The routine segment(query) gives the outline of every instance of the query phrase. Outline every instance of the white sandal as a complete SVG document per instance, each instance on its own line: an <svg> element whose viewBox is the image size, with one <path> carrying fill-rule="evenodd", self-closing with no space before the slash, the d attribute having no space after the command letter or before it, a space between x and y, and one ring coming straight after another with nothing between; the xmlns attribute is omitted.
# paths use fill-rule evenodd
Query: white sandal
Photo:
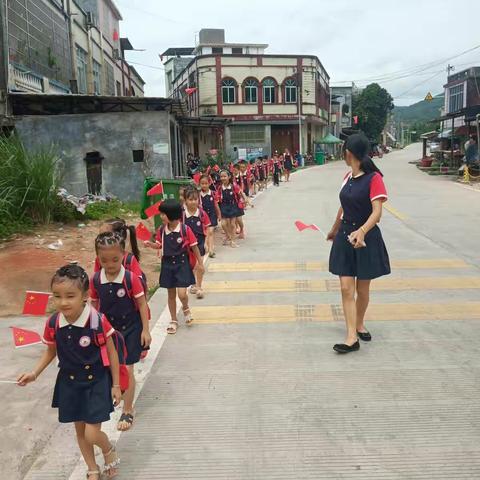
<svg viewBox="0 0 480 480"><path fill-rule="evenodd" d="M97 470L91 471L89 469L86 473L86 479L89 480L90 480L90 476L95 475L97 475L99 480L101 478L101 474L99 466L97 464Z"/></svg>
<svg viewBox="0 0 480 480"><path fill-rule="evenodd" d="M108 476L108 478L112 478L116 476L118 472L115 471L120 464L120 459L117 454L115 446L112 445L110 450L108 453L104 454L104 458L113 454L114 454L115 457L113 461L105 464L102 472ZM114 471L114 473L110 472Z"/></svg>
<svg viewBox="0 0 480 480"><path fill-rule="evenodd" d="M193 322L193 318L191 313L190 308L188 308L184 310L183 311L185 322L188 326L189 325Z"/></svg>

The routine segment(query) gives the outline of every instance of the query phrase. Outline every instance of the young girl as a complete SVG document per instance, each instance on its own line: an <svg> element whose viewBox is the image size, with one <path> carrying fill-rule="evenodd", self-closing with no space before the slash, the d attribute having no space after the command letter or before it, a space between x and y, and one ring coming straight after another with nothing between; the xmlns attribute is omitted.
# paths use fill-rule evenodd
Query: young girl
<svg viewBox="0 0 480 480"><path fill-rule="evenodd" d="M129 430L133 424L134 416L133 404L135 389L134 364L139 362L142 351L150 346L151 340L149 329L149 317L148 308L143 286L139 277L124 268L123 263L125 252L125 242L121 236L112 232L106 232L97 236L95 243L96 252L102 269L95 273L90 283L90 296L92 300L92 305L104 314L115 329L123 334L127 350L127 357L126 362L129 374L129 388L124 394L123 411L117 426L118 430L123 431Z"/></svg>
<svg viewBox="0 0 480 480"><path fill-rule="evenodd" d="M208 216L210 220L210 225L207 230L206 247L210 258L215 258L215 252L214 231L218 224L219 219L221 218L221 214L215 194L212 191L210 187L209 177L207 175L203 175L200 180L200 202L201 206Z"/></svg>
<svg viewBox="0 0 480 480"><path fill-rule="evenodd" d="M234 240L235 239L237 223L238 219L242 220L241 217L244 213L243 209L247 199L245 195L237 184L233 182L232 176L227 170L222 170L220 174L222 184L217 191L217 200L219 204L221 213L222 225L226 235L225 245L229 244L232 247L238 247ZM243 220L241 223L242 232L243 234Z"/></svg>
<svg viewBox="0 0 480 480"><path fill-rule="evenodd" d="M117 352L111 337L114 331L108 320L102 314L100 322L98 313L87 302L89 294L89 277L81 267L72 264L58 269L51 282L52 295L57 312L47 320L43 338L47 348L32 372L20 375L17 381L21 387L35 380L57 355L59 370L55 386L52 406L58 409L60 423L75 423L77 442L88 469L86 476L87 480L99 480L102 473L95 460L94 445L98 446L103 452L105 463L103 471L110 478L116 475L119 459L106 434L101 430L102 422L109 421L111 413L121 400L121 394L119 382L119 362ZM106 345L110 368L104 367L100 349L94 340L97 332L103 333L106 338ZM97 321L96 331L92 327L93 319Z"/></svg>
<svg viewBox="0 0 480 480"><path fill-rule="evenodd" d="M186 324L190 325L193 321L189 306L187 288L196 283L189 257L190 250L199 265L197 271L204 273L202 259L195 235L189 227L181 223L183 213L181 204L175 200L166 200L159 207L160 215L163 225L156 233L156 242L145 242L145 246L156 249L162 250L160 281L160 287L168 289L168 304L171 317L171 321L167 329L167 333L175 334L178 328L176 294L181 301Z"/></svg>
<svg viewBox="0 0 480 480"><path fill-rule="evenodd" d="M117 233L124 239L126 247L126 251L123 262L124 269L131 271L135 275L141 278L144 287L145 295L148 292L147 281L145 273L141 270L140 263L140 251L138 245L135 226L126 224L125 220L118 218L114 218L105 221L101 224L99 233L112 232ZM94 272L100 271L101 267L98 257L95 258Z"/></svg>
<svg viewBox="0 0 480 480"><path fill-rule="evenodd" d="M194 274L197 282L191 287L190 292L197 295L197 299L204 299L203 289L202 291L203 273L204 269L199 270L199 266L203 264L203 258L206 253L206 248L205 248L208 229L211 224L208 214L200 207L200 195L196 187L192 187L185 189L185 203L183 217L183 223L191 229L196 237L201 257L201 262L198 261L194 269Z"/></svg>
<svg viewBox="0 0 480 480"><path fill-rule="evenodd" d="M288 149L285 149L284 158L284 164L285 178L286 182L290 182L290 174L293 168L293 158Z"/></svg>
<svg viewBox="0 0 480 480"><path fill-rule="evenodd" d="M277 155L274 155L272 168L273 166L273 184L278 187L280 182L281 170L281 164L280 160Z"/></svg>

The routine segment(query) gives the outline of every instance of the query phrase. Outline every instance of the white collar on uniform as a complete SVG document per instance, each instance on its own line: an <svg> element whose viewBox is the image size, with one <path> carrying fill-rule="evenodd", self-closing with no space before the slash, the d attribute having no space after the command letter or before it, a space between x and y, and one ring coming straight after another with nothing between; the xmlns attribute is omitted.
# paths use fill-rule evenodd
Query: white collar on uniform
<svg viewBox="0 0 480 480"><path fill-rule="evenodd" d="M65 317L62 313L59 313L59 328L61 328L70 325L75 325L82 326L82 327L86 326L88 321L89 321L91 310L91 306L88 304L86 304L82 312L75 322L71 323L68 322Z"/></svg>
<svg viewBox="0 0 480 480"><path fill-rule="evenodd" d="M125 273L125 269L123 265L121 265L121 268L119 273L116 278L112 281L109 281L106 276L104 268L101 269L100 276L100 282L101 284L112 283L122 284L124 279Z"/></svg>
<svg viewBox="0 0 480 480"><path fill-rule="evenodd" d="M211 195L211 191L206 192L200 191L201 196L203 197Z"/></svg>
<svg viewBox="0 0 480 480"><path fill-rule="evenodd" d="M200 215L199 209L198 208L194 214L190 214L188 210L189 209L185 209L185 217L188 218L193 217L191 216L199 217Z"/></svg>
<svg viewBox="0 0 480 480"><path fill-rule="evenodd" d="M167 235L171 233L180 233L181 225L180 221L174 230L170 231L168 225L165 225L165 234Z"/></svg>
<svg viewBox="0 0 480 480"><path fill-rule="evenodd" d="M228 184L230 185L226 186L222 185L222 190L224 190L231 189L232 187L232 185Z"/></svg>

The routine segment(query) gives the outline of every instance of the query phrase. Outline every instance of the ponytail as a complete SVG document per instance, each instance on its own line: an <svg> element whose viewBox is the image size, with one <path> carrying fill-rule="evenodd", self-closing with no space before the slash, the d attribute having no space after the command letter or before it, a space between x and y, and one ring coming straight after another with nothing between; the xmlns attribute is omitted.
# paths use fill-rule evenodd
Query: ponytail
<svg viewBox="0 0 480 480"><path fill-rule="evenodd" d="M360 169L366 174L368 174L376 172L380 174L383 178L383 174L374 162L369 156L364 156L366 157L363 157L360 163Z"/></svg>
<svg viewBox="0 0 480 480"><path fill-rule="evenodd" d="M136 232L136 228L132 225L126 226L129 232L131 250L136 259L140 262L140 252L137 239Z"/></svg>

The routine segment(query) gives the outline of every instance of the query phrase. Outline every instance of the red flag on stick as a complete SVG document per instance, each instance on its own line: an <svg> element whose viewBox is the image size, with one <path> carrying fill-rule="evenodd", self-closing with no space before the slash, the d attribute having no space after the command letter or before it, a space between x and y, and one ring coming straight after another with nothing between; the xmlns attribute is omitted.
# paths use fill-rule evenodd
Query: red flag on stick
<svg viewBox="0 0 480 480"><path fill-rule="evenodd" d="M147 196L150 196L164 194L163 183L161 182L156 185L148 190L147 192Z"/></svg>
<svg viewBox="0 0 480 480"><path fill-rule="evenodd" d="M220 167L217 165L214 165L213 169L216 173L217 172L220 170Z"/></svg>
<svg viewBox="0 0 480 480"><path fill-rule="evenodd" d="M15 327L11 327L12 329L14 343L16 348L18 348L36 344L42 343L40 335L36 332Z"/></svg>
<svg viewBox="0 0 480 480"><path fill-rule="evenodd" d="M150 218L154 216L159 214L159 206L161 205L162 201L159 201L157 202L144 210L144 211L147 216L147 218Z"/></svg>
<svg viewBox="0 0 480 480"><path fill-rule="evenodd" d="M314 224L308 225L298 220L298 221L295 222L295 225L300 232L305 231L303 230L310 229L316 231L320 231L319 227L318 227Z"/></svg>
<svg viewBox="0 0 480 480"><path fill-rule="evenodd" d="M27 315L37 315L41 316L45 315L50 295L50 293L30 291L27 291L22 314Z"/></svg>
<svg viewBox="0 0 480 480"><path fill-rule="evenodd" d="M190 96L191 95L197 91L197 88L195 87L190 87L192 88L187 88L185 89L185 93Z"/></svg>
<svg viewBox="0 0 480 480"><path fill-rule="evenodd" d="M193 178L194 182L198 185L200 181L201 175L202 177L202 173L195 173L193 176Z"/></svg>
<svg viewBox="0 0 480 480"><path fill-rule="evenodd" d="M145 225L141 222L136 226L136 234L137 238L143 241L147 241L151 240L151 233Z"/></svg>

